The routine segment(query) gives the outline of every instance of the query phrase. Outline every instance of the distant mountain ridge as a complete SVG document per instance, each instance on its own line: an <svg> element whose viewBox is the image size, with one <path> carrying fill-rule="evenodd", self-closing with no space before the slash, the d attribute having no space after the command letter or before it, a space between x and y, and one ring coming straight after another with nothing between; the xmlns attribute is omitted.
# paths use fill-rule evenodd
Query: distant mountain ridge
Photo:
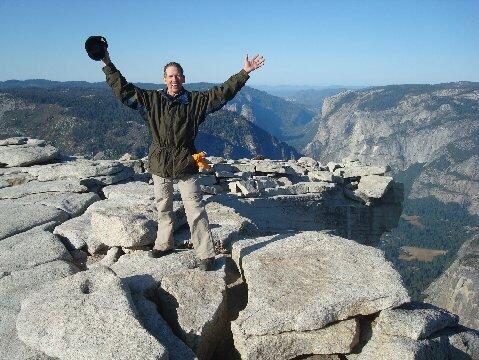
<svg viewBox="0 0 479 360"><path fill-rule="evenodd" d="M91 156L101 151L104 157L118 157L127 151L139 156L146 155L149 138L146 124L137 113L127 108L114 98L110 89L104 82L92 83L79 81L59 82L44 80L34 80L18 81L12 80L0 83L0 130L0 136L5 137L13 134L43 138L64 149L70 149L72 153L82 154ZM251 157L261 155L277 159L299 157L299 153L290 146L271 136L239 113L231 114L224 110L219 112L225 121L218 121L218 115L214 115L212 124L208 124L208 119L200 129L200 135L197 140L201 142L201 148L211 155L222 155ZM215 85L207 83L198 83L185 86L191 90L203 90ZM137 85L147 89L157 89L161 85L144 83ZM248 94L256 90L246 87L242 91L251 98ZM276 117L273 121L285 121L286 117ZM253 143L255 139L261 139L261 143ZM231 138L230 134L236 134L236 139ZM222 128L227 128L230 132L225 132Z"/></svg>

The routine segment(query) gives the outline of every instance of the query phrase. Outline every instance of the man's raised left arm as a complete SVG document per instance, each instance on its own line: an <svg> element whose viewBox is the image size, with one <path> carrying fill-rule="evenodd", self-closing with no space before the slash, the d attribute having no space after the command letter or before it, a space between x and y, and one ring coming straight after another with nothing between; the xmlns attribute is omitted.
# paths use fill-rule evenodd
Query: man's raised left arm
<svg viewBox="0 0 479 360"><path fill-rule="evenodd" d="M265 60L262 55L257 55L250 60L247 54L244 60L243 69L239 72L231 77L224 83L211 89L206 92L207 100L206 115L220 109L230 100L234 97L239 90L244 86L249 77L249 73L259 68L264 65Z"/></svg>

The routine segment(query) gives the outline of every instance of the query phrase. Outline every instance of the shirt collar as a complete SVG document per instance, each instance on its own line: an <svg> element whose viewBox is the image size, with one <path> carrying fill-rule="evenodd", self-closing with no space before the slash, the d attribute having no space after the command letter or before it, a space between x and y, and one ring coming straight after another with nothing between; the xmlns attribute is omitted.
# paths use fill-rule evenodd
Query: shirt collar
<svg viewBox="0 0 479 360"><path fill-rule="evenodd" d="M167 88L164 88L161 92L168 100L174 103L184 104L188 104L190 99L189 98L189 92L183 88L181 89L180 93L176 96L172 96L167 93Z"/></svg>

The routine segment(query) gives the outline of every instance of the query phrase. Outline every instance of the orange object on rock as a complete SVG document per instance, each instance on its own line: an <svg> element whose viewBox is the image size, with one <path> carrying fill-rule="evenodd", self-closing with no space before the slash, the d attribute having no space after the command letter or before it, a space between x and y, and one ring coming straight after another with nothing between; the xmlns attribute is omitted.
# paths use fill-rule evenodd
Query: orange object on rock
<svg viewBox="0 0 479 360"><path fill-rule="evenodd" d="M206 154L205 152L199 152L197 153L192 155L200 170L204 170L203 169L207 170L211 169L211 168L210 164L207 163L205 158Z"/></svg>

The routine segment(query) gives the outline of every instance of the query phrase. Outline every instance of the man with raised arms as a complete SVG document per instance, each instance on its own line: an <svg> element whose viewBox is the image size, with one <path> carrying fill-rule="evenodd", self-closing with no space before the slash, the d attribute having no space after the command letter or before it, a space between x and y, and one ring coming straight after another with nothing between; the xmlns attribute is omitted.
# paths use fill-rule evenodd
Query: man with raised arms
<svg viewBox="0 0 479 360"><path fill-rule="evenodd" d="M111 61L108 51L105 50L105 55L102 59L107 82L118 99L126 105L138 111L148 123L153 142L149 149L148 168L153 177L156 202L158 213L158 228L156 240L153 249L153 255L157 257L172 251L174 247L172 214L173 208L173 183L177 182L183 202L191 234L191 240L199 260L199 268L203 270L212 270L215 256L214 245L207 215L202 202L202 194L197 180L198 166L192 155L197 153L194 142L199 126L205 119L207 115L222 108L245 84L251 72L261 67L265 60L260 54L250 59L247 54L242 69L222 84L206 91L187 91L183 86L185 78L182 66L175 62L170 62L164 66L164 81L167 87L162 90L144 90L128 82Z"/></svg>

